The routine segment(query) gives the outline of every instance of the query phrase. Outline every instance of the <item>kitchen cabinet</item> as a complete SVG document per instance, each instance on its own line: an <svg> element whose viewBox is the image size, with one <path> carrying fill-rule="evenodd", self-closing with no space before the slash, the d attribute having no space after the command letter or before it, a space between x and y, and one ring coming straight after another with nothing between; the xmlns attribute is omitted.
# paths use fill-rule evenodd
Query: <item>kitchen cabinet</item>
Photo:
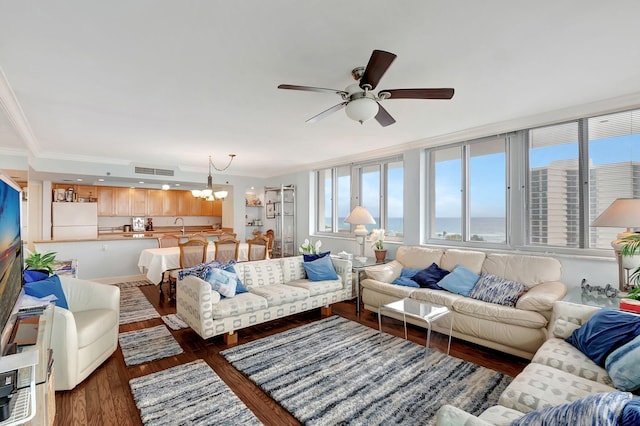
<svg viewBox="0 0 640 426"><path fill-rule="evenodd" d="M222 217L222 200L214 200L212 203L213 208L212 211L212 216L218 217Z"/></svg>
<svg viewBox="0 0 640 426"><path fill-rule="evenodd" d="M177 191L177 216L189 216L191 211L191 203L194 198L190 191Z"/></svg>
<svg viewBox="0 0 640 426"><path fill-rule="evenodd" d="M114 188L114 216L131 216L131 203L130 188Z"/></svg>
<svg viewBox="0 0 640 426"><path fill-rule="evenodd" d="M114 216L115 208L115 197L114 193L115 188L111 187L97 187L98 207L98 216Z"/></svg>
<svg viewBox="0 0 640 426"><path fill-rule="evenodd" d="M130 188L130 196L131 216L146 216L147 212L147 190L138 188Z"/></svg>
<svg viewBox="0 0 640 426"><path fill-rule="evenodd" d="M163 216L163 195L161 190L148 190L147 195L147 216L153 217L156 216Z"/></svg>
<svg viewBox="0 0 640 426"><path fill-rule="evenodd" d="M163 205L162 216L176 216L178 210L177 195L177 191L169 190L161 190L162 195Z"/></svg>

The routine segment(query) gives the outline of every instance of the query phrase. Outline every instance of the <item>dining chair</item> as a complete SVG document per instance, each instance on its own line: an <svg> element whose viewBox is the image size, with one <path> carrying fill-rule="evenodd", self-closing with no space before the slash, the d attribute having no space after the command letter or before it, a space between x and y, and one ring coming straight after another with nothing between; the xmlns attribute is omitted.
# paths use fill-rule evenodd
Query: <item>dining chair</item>
<svg viewBox="0 0 640 426"><path fill-rule="evenodd" d="M158 243L158 247L161 248L178 247L180 242L180 238L173 234L164 234L157 237ZM162 282L159 284L161 296L163 292L162 289L162 284L166 281L171 282L170 273L176 268L163 271ZM171 283L169 289L171 292Z"/></svg>
<svg viewBox="0 0 640 426"><path fill-rule="evenodd" d="M179 244L180 253L179 256L179 260L180 268L171 271L170 276L169 301L172 299L172 295L175 295L175 288L178 276L179 270L192 267L205 262L207 254L208 242L200 239L190 239L185 242Z"/></svg>
<svg viewBox="0 0 640 426"><path fill-rule="evenodd" d="M267 256L272 259L273 243L274 245L275 235L273 229L269 229L265 232L265 236L269 239L269 242Z"/></svg>
<svg viewBox="0 0 640 426"><path fill-rule="evenodd" d="M194 240L201 240L207 242L208 242L208 235L205 233L195 233L189 237L189 239Z"/></svg>
<svg viewBox="0 0 640 426"><path fill-rule="evenodd" d="M268 251L269 245L269 238L263 235L259 235L252 239L247 240L248 246L248 261L257 260L263 260L267 258Z"/></svg>
<svg viewBox="0 0 640 426"><path fill-rule="evenodd" d="M238 254L240 241L236 240L237 239L230 237L225 238L221 238L213 241L215 245L215 254L214 259L224 262L227 262L231 260L238 260Z"/></svg>

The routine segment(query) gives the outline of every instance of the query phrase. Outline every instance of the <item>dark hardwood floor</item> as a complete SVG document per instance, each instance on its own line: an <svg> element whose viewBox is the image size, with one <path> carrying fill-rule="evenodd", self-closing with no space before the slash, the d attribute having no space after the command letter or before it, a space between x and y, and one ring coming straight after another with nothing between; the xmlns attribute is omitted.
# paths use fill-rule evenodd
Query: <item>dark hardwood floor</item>
<svg viewBox="0 0 640 426"><path fill-rule="evenodd" d="M71 391L56 392L56 426L83 425L142 425L128 383L130 379L148 374L198 359L204 359L265 425L296 425L300 423L226 361L218 352L227 348L221 335L205 341L190 329L171 331L184 350L183 354L138 366L126 367L122 354L119 349L87 379ZM528 364L526 360L454 339L451 345L451 355L512 376L516 375ZM238 331L240 344L244 343L322 319L318 309ZM378 325L376 314L363 309L358 317L355 311L355 300L333 304L333 313L376 329ZM157 286L145 286L140 288L162 316L175 312L175 305L161 300ZM121 326L120 331L130 331L164 324L160 318ZM402 322L385 317L384 326L385 332L404 337ZM425 329L408 325L409 340L425 345ZM432 333L431 347L446 352L447 337L437 333Z"/></svg>

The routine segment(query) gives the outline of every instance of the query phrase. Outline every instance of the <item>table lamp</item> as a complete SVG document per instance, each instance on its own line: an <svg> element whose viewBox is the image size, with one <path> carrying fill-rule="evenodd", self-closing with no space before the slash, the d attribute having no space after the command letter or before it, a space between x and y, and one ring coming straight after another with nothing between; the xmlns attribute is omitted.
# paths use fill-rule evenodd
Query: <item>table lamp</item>
<svg viewBox="0 0 640 426"><path fill-rule="evenodd" d="M598 227L611 227L626 228L626 232L618 233L616 240L612 241L611 245L614 249L618 265L619 279L619 287L623 291L628 284L628 278L625 271L638 268L638 259L634 256L624 256L628 259L623 259L621 252L622 247L626 244L620 239L626 236L634 234L630 229L640 227L640 199L628 198L618 198L593 221L591 226Z"/></svg>
<svg viewBox="0 0 640 426"><path fill-rule="evenodd" d="M345 220L345 223L356 225L354 232L356 236L356 242L359 246L360 258L366 260L364 253L364 245L365 239L368 234L368 231L364 225L369 224L374 224L376 223L374 219L367 209L361 206L356 206Z"/></svg>

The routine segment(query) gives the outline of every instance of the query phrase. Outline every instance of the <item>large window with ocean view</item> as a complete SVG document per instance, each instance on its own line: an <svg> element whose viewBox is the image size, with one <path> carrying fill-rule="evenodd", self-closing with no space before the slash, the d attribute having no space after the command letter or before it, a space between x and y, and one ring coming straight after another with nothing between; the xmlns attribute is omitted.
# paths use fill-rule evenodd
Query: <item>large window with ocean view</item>
<svg viewBox="0 0 640 426"><path fill-rule="evenodd" d="M317 223L316 232L328 234L342 234L351 232L351 226L343 222L354 207L360 205L366 208L371 214L376 222L365 226L370 231L377 228L382 228L386 230L387 236L390 240L402 240L404 233L403 208L404 181L404 169L402 160L396 157L389 159L334 167L316 171L317 195Z"/></svg>
<svg viewBox="0 0 640 426"><path fill-rule="evenodd" d="M505 138L494 138L476 141L453 147L432 149L428 151L429 165L429 181L432 182L429 196L428 235L430 240L498 243L506 244L507 230L507 147Z"/></svg>

